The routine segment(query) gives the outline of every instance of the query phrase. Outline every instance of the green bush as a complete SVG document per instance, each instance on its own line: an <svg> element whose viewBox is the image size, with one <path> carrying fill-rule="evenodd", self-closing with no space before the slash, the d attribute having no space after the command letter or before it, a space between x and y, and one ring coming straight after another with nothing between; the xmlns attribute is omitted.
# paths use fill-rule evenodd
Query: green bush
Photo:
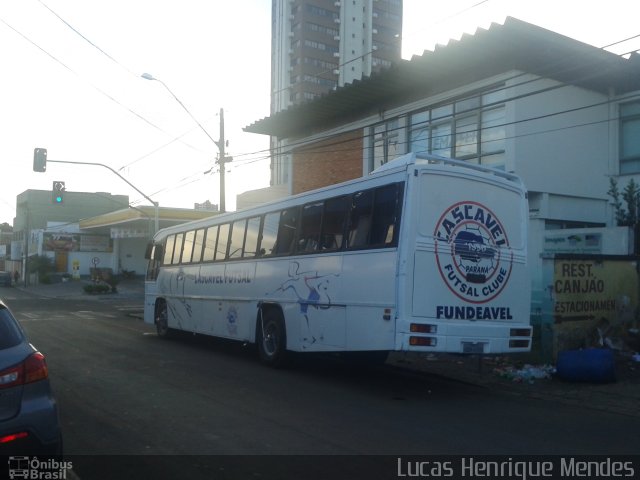
<svg viewBox="0 0 640 480"><path fill-rule="evenodd" d="M42 255L36 255L28 258L28 269L29 273L34 273L38 275L39 281L46 284L51 283L50 274L54 272L54 267L53 260L49 257Z"/></svg>
<svg viewBox="0 0 640 480"><path fill-rule="evenodd" d="M90 294L99 294L108 293L112 291L112 289L109 285L105 284L88 284L83 287L85 293Z"/></svg>

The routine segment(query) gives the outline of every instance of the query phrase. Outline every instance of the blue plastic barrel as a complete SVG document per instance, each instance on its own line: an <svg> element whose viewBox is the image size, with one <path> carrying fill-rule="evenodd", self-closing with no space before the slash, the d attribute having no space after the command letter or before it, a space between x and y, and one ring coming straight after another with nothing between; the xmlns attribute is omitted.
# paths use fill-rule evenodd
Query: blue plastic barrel
<svg viewBox="0 0 640 480"><path fill-rule="evenodd" d="M588 349L563 351L558 353L556 371L558 377L564 380L578 382L606 383L615 381L615 364L613 351L609 349L599 348L590 348Z"/></svg>

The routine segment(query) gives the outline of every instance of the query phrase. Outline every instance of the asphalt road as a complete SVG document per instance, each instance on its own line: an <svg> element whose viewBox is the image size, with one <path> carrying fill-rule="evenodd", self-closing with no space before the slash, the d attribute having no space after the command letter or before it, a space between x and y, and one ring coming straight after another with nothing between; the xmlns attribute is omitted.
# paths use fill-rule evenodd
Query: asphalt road
<svg viewBox="0 0 640 480"><path fill-rule="evenodd" d="M75 461L74 469L81 478L139 478L141 473L155 472L155 478L269 478L264 471L287 471L287 475L272 478L313 477L310 473L322 474L323 467L360 469L363 464L384 475L395 473L397 456L418 455L553 455L636 454L640 441L640 421L635 418L562 405L547 401L509 395L424 374L405 372L387 367L367 369L348 366L336 358L302 357L290 368L278 371L260 365L252 347L186 335L171 341L159 339L152 328L128 313L138 306L115 300L78 301L37 298L12 290L7 302L29 334L32 342L46 355L61 414L66 454ZM358 457L304 457L312 455L352 455ZM343 478L357 478L353 471Z"/></svg>

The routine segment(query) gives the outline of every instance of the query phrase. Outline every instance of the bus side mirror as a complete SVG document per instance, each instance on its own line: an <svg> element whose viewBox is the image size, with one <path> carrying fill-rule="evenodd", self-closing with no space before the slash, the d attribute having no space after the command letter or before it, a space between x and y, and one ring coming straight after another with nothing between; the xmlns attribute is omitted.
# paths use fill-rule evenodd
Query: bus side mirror
<svg viewBox="0 0 640 480"><path fill-rule="evenodd" d="M144 258L147 260L151 259L154 245L152 242L149 242L146 247L145 254Z"/></svg>

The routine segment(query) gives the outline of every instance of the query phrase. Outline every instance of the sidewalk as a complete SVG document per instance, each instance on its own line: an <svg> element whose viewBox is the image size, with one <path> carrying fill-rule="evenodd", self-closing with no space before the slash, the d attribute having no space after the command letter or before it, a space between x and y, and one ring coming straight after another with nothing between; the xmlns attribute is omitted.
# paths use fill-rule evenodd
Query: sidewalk
<svg viewBox="0 0 640 480"><path fill-rule="evenodd" d="M515 357L504 356L479 358L475 356L452 355L446 354L437 355L405 354L401 352L392 352L387 363L406 369L421 371L513 395L550 400L564 404L578 406L625 415L640 417L640 363L634 361L629 355L616 354L616 381L611 383L591 383L567 382L552 374L547 378L536 378L528 377L528 371L543 373L547 369L553 370L553 366L535 366L529 370L522 368L527 364Z"/></svg>
<svg viewBox="0 0 640 480"><path fill-rule="evenodd" d="M634 361L630 355L616 353L616 382L602 384L569 382L564 381L552 375L548 378L531 378L530 372L541 374L554 366L534 365L534 369L524 370L525 363L522 357L512 356L484 357L442 354L438 355L392 352L387 362L391 366L404 369L420 371L512 395L551 400L564 404L573 405L630 416L640 417L640 362ZM117 287L118 292L113 294L90 295L84 292L83 286L91 282L83 280L61 283L23 287L16 287L22 291L46 298L56 298L94 300L126 299L138 302L142 312L144 299L144 281L140 278L122 280Z"/></svg>
<svg viewBox="0 0 640 480"><path fill-rule="evenodd" d="M61 298L70 299L75 298L87 300L101 300L113 298L139 298L141 309L143 308L144 290L144 280L137 278L132 279L122 279L117 286L117 293L97 294L88 294L82 289L86 285L94 283L88 279L72 280L48 284L42 284L25 286L21 283L13 288L38 296L48 298ZM2 295L2 290L0 290L0 295Z"/></svg>

